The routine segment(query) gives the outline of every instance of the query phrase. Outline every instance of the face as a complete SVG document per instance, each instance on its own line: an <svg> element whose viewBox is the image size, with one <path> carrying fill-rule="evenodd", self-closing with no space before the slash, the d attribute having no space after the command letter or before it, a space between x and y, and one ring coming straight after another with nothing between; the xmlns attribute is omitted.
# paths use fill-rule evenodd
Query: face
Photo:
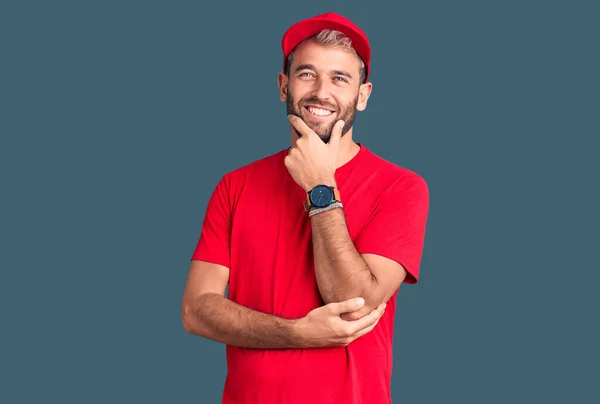
<svg viewBox="0 0 600 404"><path fill-rule="evenodd" d="M311 40L303 43L296 48L290 68L289 77L280 73L280 98L287 104L287 114L294 114L303 119L306 123L325 143L329 142L333 126L341 119L345 122L342 134L346 134L352 128L357 110L364 110L371 88L370 83L361 85L359 81L361 62L355 55L341 48L320 45Z"/></svg>

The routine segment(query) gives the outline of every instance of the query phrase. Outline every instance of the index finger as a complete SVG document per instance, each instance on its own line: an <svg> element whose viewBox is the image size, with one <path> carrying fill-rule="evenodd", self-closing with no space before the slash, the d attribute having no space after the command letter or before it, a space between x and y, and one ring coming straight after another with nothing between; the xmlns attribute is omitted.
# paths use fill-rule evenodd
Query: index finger
<svg viewBox="0 0 600 404"><path fill-rule="evenodd" d="M343 129L345 124L343 120L338 120L333 127L332 133L329 142L329 147L338 149L341 140L342 134Z"/></svg>
<svg viewBox="0 0 600 404"><path fill-rule="evenodd" d="M352 335L372 325L380 318L384 311L385 307L385 303L381 303L377 308L370 313L356 320L346 321L344 326L348 327L348 330Z"/></svg>
<svg viewBox="0 0 600 404"><path fill-rule="evenodd" d="M313 136L317 136L315 132L298 116L297 115L289 114L288 116L288 120L293 127L297 130L300 135L303 135L308 137Z"/></svg>
<svg viewBox="0 0 600 404"><path fill-rule="evenodd" d="M364 298L358 297L359 298L354 298L343 301L342 302L330 303L327 306L331 309L331 313L339 315L344 313L348 313L356 311L362 308L365 302Z"/></svg>

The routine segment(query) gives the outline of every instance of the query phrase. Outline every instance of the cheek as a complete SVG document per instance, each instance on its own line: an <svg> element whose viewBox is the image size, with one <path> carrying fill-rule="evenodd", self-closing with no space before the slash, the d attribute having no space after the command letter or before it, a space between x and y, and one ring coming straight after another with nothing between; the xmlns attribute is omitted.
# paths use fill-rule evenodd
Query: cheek
<svg viewBox="0 0 600 404"><path fill-rule="evenodd" d="M355 104L354 100L350 101L346 101L343 105L343 110L345 114L349 114L353 112L355 109Z"/></svg>

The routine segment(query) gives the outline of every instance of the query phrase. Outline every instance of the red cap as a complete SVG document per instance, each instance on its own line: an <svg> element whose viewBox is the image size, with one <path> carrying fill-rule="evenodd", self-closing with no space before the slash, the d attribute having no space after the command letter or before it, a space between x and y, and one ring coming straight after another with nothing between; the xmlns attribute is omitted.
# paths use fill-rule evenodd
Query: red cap
<svg viewBox="0 0 600 404"><path fill-rule="evenodd" d="M337 30L341 32L351 40L352 46L364 62L366 69L366 76L365 81L369 78L370 56L371 51L367 36L359 27L346 18L338 14L332 12L328 12L298 22L291 26L284 34L282 40L282 48L284 55L283 71L285 72L288 57L295 47L308 38L318 34L321 30L328 29Z"/></svg>

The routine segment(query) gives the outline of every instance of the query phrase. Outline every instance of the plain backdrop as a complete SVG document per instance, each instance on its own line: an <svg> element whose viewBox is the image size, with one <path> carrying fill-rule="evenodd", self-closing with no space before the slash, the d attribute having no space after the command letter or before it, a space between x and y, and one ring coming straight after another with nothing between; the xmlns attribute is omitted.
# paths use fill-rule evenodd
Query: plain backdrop
<svg viewBox="0 0 600 404"><path fill-rule="evenodd" d="M182 292L210 194L222 174L289 146L289 127L278 94L277 77L282 65L281 36L293 22L329 11L341 13L362 27L372 41L372 96L366 111L358 113L354 137L380 156L423 175L429 185L431 202L419 284L404 286L398 298L392 388L394 403L598 403L598 218L599 56L598 1L534 1L262 2L122 1L8 1L0 3L0 162L1 190L0 317L0 401L4 403L219 403L226 373L224 346L184 332L179 314Z"/></svg>

